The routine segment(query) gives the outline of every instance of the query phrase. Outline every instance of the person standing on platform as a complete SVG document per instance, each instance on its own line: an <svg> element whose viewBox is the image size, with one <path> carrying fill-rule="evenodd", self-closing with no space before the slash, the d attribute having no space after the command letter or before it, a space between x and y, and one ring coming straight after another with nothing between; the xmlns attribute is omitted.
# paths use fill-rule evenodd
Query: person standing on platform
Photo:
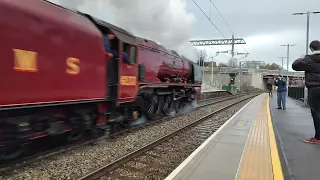
<svg viewBox="0 0 320 180"><path fill-rule="evenodd" d="M269 95L269 97L272 97L272 88L273 88L271 83L269 82L268 81L267 87Z"/></svg>
<svg viewBox="0 0 320 180"><path fill-rule="evenodd" d="M287 87L287 83L286 79L280 76L278 76L276 80L276 86L278 87L277 90L277 98L278 108L276 109L281 109L286 110L286 103Z"/></svg>
<svg viewBox="0 0 320 180"><path fill-rule="evenodd" d="M311 42L309 47L313 53L310 55L302 56L298 59L294 61L292 65L292 69L298 71L305 71L305 85L308 89L308 102L311 110L311 114L313 119L315 131L315 136L309 139L304 140L304 142L309 143L315 143L320 144L320 42L316 40Z"/></svg>

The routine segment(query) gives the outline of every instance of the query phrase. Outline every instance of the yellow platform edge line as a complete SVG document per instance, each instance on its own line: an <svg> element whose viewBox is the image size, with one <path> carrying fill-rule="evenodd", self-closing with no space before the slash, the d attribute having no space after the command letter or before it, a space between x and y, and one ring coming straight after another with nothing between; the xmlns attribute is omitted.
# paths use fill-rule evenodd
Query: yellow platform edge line
<svg viewBox="0 0 320 180"><path fill-rule="evenodd" d="M269 138L271 159L272 164L273 174L274 180L284 180L282 168L279 155L276 141L271 116L269 104L270 100L270 98L268 95L267 100L267 114Z"/></svg>

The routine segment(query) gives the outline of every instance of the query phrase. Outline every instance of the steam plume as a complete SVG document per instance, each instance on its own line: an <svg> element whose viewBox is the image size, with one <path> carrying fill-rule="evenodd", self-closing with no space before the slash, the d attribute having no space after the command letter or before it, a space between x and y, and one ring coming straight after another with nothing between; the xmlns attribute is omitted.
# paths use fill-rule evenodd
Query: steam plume
<svg viewBox="0 0 320 180"><path fill-rule="evenodd" d="M68 8L78 10L90 14L127 30L138 36L153 40L161 44L170 49L174 49L181 55L183 55L192 60L197 61L197 55L196 50L189 45L188 41L191 36L192 30L196 20L194 15L186 11L186 0L60 0L57 3ZM50 0L54 2L58 0Z"/></svg>

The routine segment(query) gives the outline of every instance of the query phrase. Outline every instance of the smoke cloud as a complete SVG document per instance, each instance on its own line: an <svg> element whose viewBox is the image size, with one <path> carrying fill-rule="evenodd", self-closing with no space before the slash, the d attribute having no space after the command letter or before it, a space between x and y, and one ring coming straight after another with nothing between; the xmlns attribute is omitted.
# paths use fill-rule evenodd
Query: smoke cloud
<svg viewBox="0 0 320 180"><path fill-rule="evenodd" d="M186 0L61 0L57 3L68 8L78 10L90 14L129 31L138 36L155 41L169 49L174 49L181 55L183 55L192 60L197 62L197 53L196 49L190 46L188 41L191 36L193 28L196 22L196 19L194 15L186 11L186 7L187 5Z"/></svg>

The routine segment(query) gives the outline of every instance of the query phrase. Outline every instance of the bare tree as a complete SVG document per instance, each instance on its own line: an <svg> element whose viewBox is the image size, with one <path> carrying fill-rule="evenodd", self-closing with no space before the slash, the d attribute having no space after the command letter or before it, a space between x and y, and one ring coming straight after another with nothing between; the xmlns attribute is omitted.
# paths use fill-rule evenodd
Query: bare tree
<svg viewBox="0 0 320 180"><path fill-rule="evenodd" d="M260 66L260 69L275 70L281 70L282 69L281 66L275 63L271 63L273 64L265 64L264 66Z"/></svg>
<svg viewBox="0 0 320 180"><path fill-rule="evenodd" d="M198 50L198 58L197 63L201 65L203 65L205 60L207 56L207 52L203 49L199 49L201 50Z"/></svg>
<svg viewBox="0 0 320 180"><path fill-rule="evenodd" d="M265 65L259 61L244 61L244 64L242 66L243 68L247 68L250 69L248 68L258 69L262 66Z"/></svg>

